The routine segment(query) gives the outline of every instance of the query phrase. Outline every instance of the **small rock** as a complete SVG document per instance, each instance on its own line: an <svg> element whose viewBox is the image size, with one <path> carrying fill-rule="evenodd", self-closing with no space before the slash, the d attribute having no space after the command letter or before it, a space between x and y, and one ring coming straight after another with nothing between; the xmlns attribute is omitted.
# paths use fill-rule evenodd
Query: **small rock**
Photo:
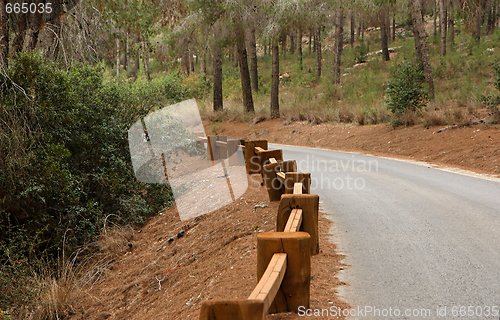
<svg viewBox="0 0 500 320"><path fill-rule="evenodd" d="M185 231L184 230L180 230L177 235L177 238L180 238L184 236L185 235Z"/></svg>
<svg viewBox="0 0 500 320"><path fill-rule="evenodd" d="M260 204L256 204L254 207L254 209L265 208L266 208L269 206L265 203L258 203Z"/></svg>

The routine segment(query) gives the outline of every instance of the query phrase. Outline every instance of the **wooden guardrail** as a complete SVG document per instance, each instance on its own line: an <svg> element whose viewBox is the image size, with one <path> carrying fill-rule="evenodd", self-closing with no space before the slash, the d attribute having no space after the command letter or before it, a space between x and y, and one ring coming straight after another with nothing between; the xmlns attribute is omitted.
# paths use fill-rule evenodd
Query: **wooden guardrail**
<svg viewBox="0 0 500 320"><path fill-rule="evenodd" d="M221 300L204 302L200 312L200 320L262 320L266 313L296 312L300 306L308 308L310 300L311 256L319 252L318 221L319 199L317 195L309 194L311 178L309 173L302 173L296 172L296 161L283 161L283 154L281 150L267 150L268 142L260 139L259 141L245 141L239 147L243 148L247 174L261 174L265 185L272 201L279 195L280 201L277 219L277 231L257 234L257 273L258 283L246 300ZM209 147L224 146L224 141L209 137L205 140ZM214 157L218 152L206 151Z"/></svg>

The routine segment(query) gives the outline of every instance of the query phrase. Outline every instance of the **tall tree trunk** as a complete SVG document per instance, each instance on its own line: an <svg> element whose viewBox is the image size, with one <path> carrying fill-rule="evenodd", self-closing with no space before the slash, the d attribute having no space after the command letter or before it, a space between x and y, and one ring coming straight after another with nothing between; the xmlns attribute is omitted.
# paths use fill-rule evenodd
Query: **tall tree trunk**
<svg viewBox="0 0 500 320"><path fill-rule="evenodd" d="M236 44L233 48L233 51L234 53L232 57L233 59L233 67L238 67L238 61L239 63L238 54L238 47Z"/></svg>
<svg viewBox="0 0 500 320"><path fill-rule="evenodd" d="M365 35L365 25L363 20L360 21L361 27L361 41L364 41Z"/></svg>
<svg viewBox="0 0 500 320"><path fill-rule="evenodd" d="M23 50L26 35L27 27L27 15L22 15L18 16L17 26L17 30L15 36L13 40L12 48L14 57Z"/></svg>
<svg viewBox="0 0 500 320"><path fill-rule="evenodd" d="M433 0L433 39L436 40L437 38L437 23L438 9L437 2L441 0Z"/></svg>
<svg viewBox="0 0 500 320"><path fill-rule="evenodd" d="M316 41L317 43L317 31L314 29L313 28L311 32L313 33L312 40L311 44L312 43L313 43L312 50L315 54L317 46L317 45Z"/></svg>
<svg viewBox="0 0 500 320"><path fill-rule="evenodd" d="M131 63L127 71L128 71L128 78L130 78L134 81L136 81L138 77L138 73L140 68L140 37L139 35L135 35L133 39L134 40L133 47L131 54Z"/></svg>
<svg viewBox="0 0 500 320"><path fill-rule="evenodd" d="M36 13L32 15L33 17L30 24L30 29L29 40L27 48L28 51L32 51L36 49L38 42L39 38L39 34L41 30L43 27L43 16L42 14L37 12L38 13ZM40 0L34 1L37 5L42 3L42 1Z"/></svg>
<svg viewBox="0 0 500 320"><path fill-rule="evenodd" d="M390 55L388 47L388 35L387 28L388 14L387 9L384 5L380 10L379 18L381 23L380 27L381 35L381 42L382 56L384 61L389 61L390 59Z"/></svg>
<svg viewBox="0 0 500 320"><path fill-rule="evenodd" d="M238 31L237 44L237 48L238 60L240 71L240 76L241 82L243 103L245 112L254 113L254 106L253 102L251 82L249 69L248 64L248 60L246 48L245 43L245 38L244 31L242 28Z"/></svg>
<svg viewBox="0 0 500 320"><path fill-rule="evenodd" d="M203 79L206 80L207 76L207 61L208 49L206 45L205 47L202 54L201 63L201 70Z"/></svg>
<svg viewBox="0 0 500 320"><path fill-rule="evenodd" d="M124 54L123 65L123 69L126 71L128 71L128 67L130 51L130 41L129 36L130 38L130 33L127 31L125 35L125 45Z"/></svg>
<svg viewBox="0 0 500 320"><path fill-rule="evenodd" d="M0 0L0 67L8 68L9 39L9 30L8 15L6 12L5 7L7 0Z"/></svg>
<svg viewBox="0 0 500 320"><path fill-rule="evenodd" d="M147 41L143 41L142 45L143 53L143 57L144 71L146 76L146 80L151 81L150 65L149 66L150 54L150 50L149 45Z"/></svg>
<svg viewBox="0 0 500 320"><path fill-rule="evenodd" d="M343 36L344 14L343 10L344 9L340 8L336 11L335 32L334 57L334 84L340 84L341 80L341 75L340 71L341 67L341 59L343 47Z"/></svg>
<svg viewBox="0 0 500 320"><path fill-rule="evenodd" d="M213 111L223 111L223 92L222 81L223 83L222 74L222 49L219 44L216 44L213 51L213 71L214 75L213 80L214 81L213 88Z"/></svg>
<svg viewBox="0 0 500 320"><path fill-rule="evenodd" d="M434 85L432 73L432 69L430 64L429 49L427 39L427 35L425 31L423 18L422 17L422 0L410 0L410 7L414 37L417 61L422 68L424 73L425 80L428 86L428 91L430 99L434 99L435 94L434 89Z"/></svg>
<svg viewBox="0 0 500 320"><path fill-rule="evenodd" d="M396 39L396 13L393 13L392 22L392 41L394 42Z"/></svg>
<svg viewBox="0 0 500 320"><path fill-rule="evenodd" d="M455 44L455 29L454 12L453 1L455 0L449 0L448 6L449 4L448 11L448 23L449 37L449 41L451 48L452 46L452 49Z"/></svg>
<svg viewBox="0 0 500 320"><path fill-rule="evenodd" d="M120 40L118 35L116 35L115 44L115 52L116 58L115 56L116 61L115 68L115 73L116 77L119 77L120 71L120 66L121 62L120 55Z"/></svg>
<svg viewBox="0 0 500 320"><path fill-rule="evenodd" d="M277 40L273 40L272 49L272 76L271 95L271 99L270 110L272 118L280 118L279 103L279 75L280 71L279 64L279 48Z"/></svg>
<svg viewBox="0 0 500 320"><path fill-rule="evenodd" d="M447 5L447 0L440 0L440 21L442 33L441 34L441 41L440 52L442 56L446 56L447 42L446 44L447 36L447 27L448 23L447 10L446 3Z"/></svg>
<svg viewBox="0 0 500 320"><path fill-rule="evenodd" d="M302 36L303 36L302 32L302 28L299 28L298 35L298 40L297 38L298 46L298 50L299 66L300 70L303 70L303 55L302 40Z"/></svg>
<svg viewBox="0 0 500 320"><path fill-rule="evenodd" d="M286 55L287 47L287 34L284 32L282 32L281 37L281 49L283 57L287 56Z"/></svg>
<svg viewBox="0 0 500 320"><path fill-rule="evenodd" d="M488 33L492 33L495 29L495 26L497 18L497 0L490 0L490 6L488 10Z"/></svg>
<svg viewBox="0 0 500 320"><path fill-rule="evenodd" d="M360 13L358 16L358 20L357 35L357 39L359 42L362 38L361 39L362 26L363 22L362 21L362 16Z"/></svg>
<svg viewBox="0 0 500 320"><path fill-rule="evenodd" d="M354 47L355 37L355 19L354 14L352 9L350 12L350 44L351 48Z"/></svg>
<svg viewBox="0 0 500 320"><path fill-rule="evenodd" d="M250 64L251 76L252 86L255 92L258 92L259 90L258 67L257 52L256 42L255 29L256 28L251 28L250 32L249 33L249 44Z"/></svg>
<svg viewBox="0 0 500 320"><path fill-rule="evenodd" d="M290 34L290 54L295 54L296 46L295 36L295 32L293 30Z"/></svg>
<svg viewBox="0 0 500 320"><path fill-rule="evenodd" d="M315 42L316 60L317 64L316 73L318 79L322 78L321 77L322 71L322 52L321 33L321 26L316 29L314 44Z"/></svg>
<svg viewBox="0 0 500 320"><path fill-rule="evenodd" d="M311 54L312 50L313 34L311 30L309 33L308 51L309 55Z"/></svg>
<svg viewBox="0 0 500 320"><path fill-rule="evenodd" d="M483 23L484 13L486 1L484 0L478 0L476 4L476 10L474 20L475 23L474 28L474 36L475 40L479 43L481 38L481 28Z"/></svg>

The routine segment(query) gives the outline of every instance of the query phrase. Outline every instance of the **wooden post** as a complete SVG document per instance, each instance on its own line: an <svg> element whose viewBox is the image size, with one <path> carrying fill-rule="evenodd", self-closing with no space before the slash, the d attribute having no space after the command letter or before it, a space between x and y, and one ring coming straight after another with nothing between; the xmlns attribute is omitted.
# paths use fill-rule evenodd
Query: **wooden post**
<svg viewBox="0 0 500 320"><path fill-rule="evenodd" d="M297 162L294 160L289 160L281 162L280 167L280 171L283 172L297 172Z"/></svg>
<svg viewBox="0 0 500 320"><path fill-rule="evenodd" d="M262 320L264 315L264 304L262 301L244 300L237 300L235 301L208 301L203 303L201 308L199 320Z"/></svg>
<svg viewBox="0 0 500 320"><path fill-rule="evenodd" d="M283 183L277 178L277 174L279 171L281 163L277 162L278 163L269 163L264 165L262 173L263 179L264 184L267 190L270 201L280 201L282 195L284 191Z"/></svg>
<svg viewBox="0 0 500 320"><path fill-rule="evenodd" d="M285 187L284 193L287 194L292 194L293 192L294 184L297 183L302 183L303 185L303 192L304 194L308 194L310 193L310 189L311 177L310 173L288 172L286 172L284 184L284 189Z"/></svg>
<svg viewBox="0 0 500 320"><path fill-rule="evenodd" d="M262 150L264 151L259 151L255 154L259 157L260 162L260 166L261 170L260 173L262 173L263 166L268 163L269 163L269 159L273 158L278 161L282 161L283 159L283 155L282 150Z"/></svg>
<svg viewBox="0 0 500 320"><path fill-rule="evenodd" d="M207 148L208 160L213 161L217 160L216 159L217 152L216 151L217 147L215 142L217 141L217 136L207 136Z"/></svg>
<svg viewBox="0 0 500 320"><path fill-rule="evenodd" d="M239 144L240 146L240 142L241 141L237 140L228 139L227 142L227 150L228 160L229 166L237 166L241 164L243 164L242 163L239 158L238 149Z"/></svg>
<svg viewBox="0 0 500 320"><path fill-rule="evenodd" d="M284 194L281 199L278 211L277 220L277 231L284 231L287 223L291 214L293 209L302 209L302 222L299 230L306 232L311 235L310 248L311 255L319 254L319 236L318 223L319 201L319 196L310 194L294 195L296 194Z"/></svg>
<svg viewBox="0 0 500 320"><path fill-rule="evenodd" d="M260 147L265 150L267 150L268 146L267 140L258 140L256 141L245 141L244 145L245 147L245 161L247 174L261 173L260 160L255 151L255 147Z"/></svg>
<svg viewBox="0 0 500 320"><path fill-rule="evenodd" d="M300 306L309 308L310 302L311 259L310 249L309 251L311 237L308 233L302 232L270 232L257 234L257 276L260 281L275 253L287 253L287 261L286 272L283 278L281 285L271 306L268 313L292 312L296 312Z"/></svg>

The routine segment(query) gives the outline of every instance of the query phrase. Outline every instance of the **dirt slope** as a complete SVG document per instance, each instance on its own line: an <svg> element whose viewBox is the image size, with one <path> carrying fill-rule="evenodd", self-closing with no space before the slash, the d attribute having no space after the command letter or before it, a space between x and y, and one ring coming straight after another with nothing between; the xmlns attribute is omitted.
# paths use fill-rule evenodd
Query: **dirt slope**
<svg viewBox="0 0 500 320"><path fill-rule="evenodd" d="M441 127L432 127L428 129L421 126L394 129L386 124L359 126L355 125L329 124L312 125L306 122L294 122L287 124L281 120L272 120L254 124L237 122L219 123L206 122L207 134L215 134L239 137L250 139L267 139L271 142L316 147L329 148L339 150L359 152L416 160L500 176L500 126L488 126L478 125L453 129L437 132Z"/></svg>
<svg viewBox="0 0 500 320"><path fill-rule="evenodd" d="M275 230L277 203L269 203L265 189L260 186L260 176L255 176L250 180L248 192L235 202L211 214L183 222L179 220L177 212L174 208L166 210L163 215L152 218L142 230L136 231L130 244L131 250L119 258L111 270L106 271L102 281L82 293L75 308L76 314L70 319L153 319L157 320L190 319L197 319L202 302L206 300L219 298L230 299L247 298L256 283L256 233ZM337 272L344 267L341 261L343 257L336 253L334 244L327 242L331 223L323 217L320 222L321 253L312 259L312 271L311 306L326 308L331 306L348 307L337 297L336 288L341 284L336 277ZM298 319L296 314L268 317L272 319ZM255 204L268 204L266 208L256 208ZM185 231L184 236L177 238L177 233L181 230ZM172 243L167 243L171 235L176 239Z"/></svg>

